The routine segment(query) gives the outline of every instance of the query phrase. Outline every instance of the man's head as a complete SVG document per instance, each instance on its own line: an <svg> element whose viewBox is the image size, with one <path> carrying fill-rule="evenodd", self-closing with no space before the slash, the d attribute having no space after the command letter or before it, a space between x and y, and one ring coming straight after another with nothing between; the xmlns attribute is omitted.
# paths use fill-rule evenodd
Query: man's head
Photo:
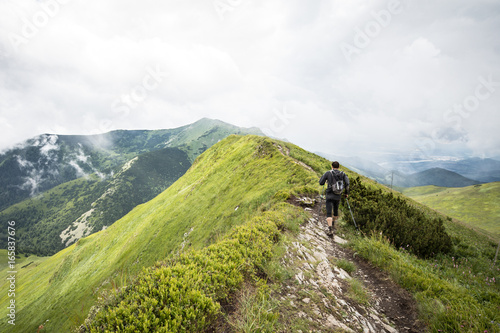
<svg viewBox="0 0 500 333"><path fill-rule="evenodd" d="M340 166L339 162L335 161L333 162L332 163L332 168L334 169L338 169Z"/></svg>

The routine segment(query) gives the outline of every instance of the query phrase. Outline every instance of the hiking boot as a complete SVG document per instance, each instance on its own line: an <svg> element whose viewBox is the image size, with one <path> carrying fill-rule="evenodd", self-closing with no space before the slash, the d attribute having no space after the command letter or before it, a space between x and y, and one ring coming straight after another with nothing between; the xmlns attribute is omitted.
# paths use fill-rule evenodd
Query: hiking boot
<svg viewBox="0 0 500 333"><path fill-rule="evenodd" d="M331 237L332 235L333 237L333 228L332 226L328 226L328 228L326 232L327 236Z"/></svg>

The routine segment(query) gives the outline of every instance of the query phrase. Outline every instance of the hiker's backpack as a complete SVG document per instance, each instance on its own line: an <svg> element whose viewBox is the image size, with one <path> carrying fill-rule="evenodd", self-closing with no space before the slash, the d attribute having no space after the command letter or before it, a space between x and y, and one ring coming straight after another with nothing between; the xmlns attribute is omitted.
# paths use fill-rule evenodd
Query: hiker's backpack
<svg viewBox="0 0 500 333"><path fill-rule="evenodd" d="M332 170L332 175L334 180L333 184L328 183L328 187L330 191L337 195L343 194L342 193L344 189L344 176L345 174L341 171L337 173Z"/></svg>

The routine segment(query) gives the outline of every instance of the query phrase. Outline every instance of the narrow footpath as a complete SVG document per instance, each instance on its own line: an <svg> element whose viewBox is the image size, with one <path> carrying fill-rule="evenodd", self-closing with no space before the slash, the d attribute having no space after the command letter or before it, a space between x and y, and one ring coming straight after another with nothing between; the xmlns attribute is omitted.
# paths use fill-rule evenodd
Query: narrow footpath
<svg viewBox="0 0 500 333"><path fill-rule="evenodd" d="M293 282L283 286L280 296L282 302L281 313L289 314L286 325L295 331L333 332L394 333L398 332L409 333L425 332L425 325L418 320L416 303L411 294L393 282L388 275L353 253L354 252L344 245L347 241L337 234L332 238L326 235L326 217L319 205L319 199L303 198L293 198L290 202L303 208L311 214L311 218L303 224L297 240L288 250L283 260L282 264L296 272ZM349 273L338 265L339 261L351 263ZM307 330L297 329L297 327L307 327ZM355 295L364 296L360 298Z"/></svg>

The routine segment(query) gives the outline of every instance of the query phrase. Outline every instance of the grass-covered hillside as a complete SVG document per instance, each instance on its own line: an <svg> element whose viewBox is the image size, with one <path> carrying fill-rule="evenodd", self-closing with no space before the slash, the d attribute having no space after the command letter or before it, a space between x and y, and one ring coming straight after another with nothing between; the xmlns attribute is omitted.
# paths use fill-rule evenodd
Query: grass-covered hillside
<svg viewBox="0 0 500 333"><path fill-rule="evenodd" d="M0 221L16 220L17 228L18 252L40 255L52 255L81 238L109 226L138 205L150 200L166 189L186 172L191 164L187 155L184 151L176 148L165 148L137 156L122 166L112 177L102 180L94 174L88 177L83 177L60 185L33 198L27 199L0 212ZM7 237L6 230L0 230L0 248L6 248Z"/></svg>
<svg viewBox="0 0 500 333"><path fill-rule="evenodd" d="M291 196L299 193L315 197L321 190L317 180L330 166L330 162L292 144L256 136L229 136L203 153L183 176L165 191L147 203L140 205L108 228L83 239L49 258L23 258L23 265L18 266L16 293L17 304L16 327L8 326L6 321L0 322L0 331L10 330L16 332L36 331L42 325L46 332L66 332L85 323L80 331L173 332L243 331L254 332L288 332L286 322L299 317L299 313L280 312L282 286L296 283L294 271L282 267L283 257L296 241L300 222L308 218L307 211L287 203ZM431 331L467 332L492 331L500 320L497 310L500 304L497 268L491 264L494 254L495 244L465 228L442 218L438 214L375 182L345 170L352 180L351 202L354 214L366 236L359 236L348 219L345 206L341 227L358 253L389 271L395 280L413 293L419 303L419 313ZM6 309L8 282L0 280L0 308ZM235 309L240 302L232 302L239 295L248 295L246 305ZM457 264L471 272L464 276L455 268ZM316 266L317 262L304 259L301 264ZM333 313L341 321L343 313ZM396 228L404 238L394 234ZM0 274L6 275L5 267Z"/></svg>
<svg viewBox="0 0 500 333"><path fill-rule="evenodd" d="M286 201L292 193L308 193L313 195L319 188L315 184L322 173L329 168L329 162L289 144L264 140L257 147L259 156L266 157L256 165L265 166L270 157L281 154L292 157L290 162L302 166L299 174L289 168L282 169L289 174L289 185L272 189L279 191L239 228L222 237L207 248L194 247L180 256L169 257L144 271L125 288L116 292L105 294L90 314L80 332L122 331L131 332L194 332L213 331L274 332L307 331L330 332L331 328L306 320L297 307L283 299L282 295L289 295L290 289L283 287L297 284L303 270L283 267L284 258L297 241L297 220L306 218ZM418 302L418 316L431 332L494 332L500 329L498 268L492 265L496 244L452 221L372 181L345 170L351 178L351 203L355 217L365 235L356 234L345 206L340 232L346 234L356 252L390 273L394 280L411 292ZM316 307L323 307L321 300L305 290L302 294L295 295L297 303L303 296ZM318 261L300 255L299 265L319 269ZM360 281L357 294L364 294L358 306L373 302ZM336 319L344 318L342 311L329 308ZM268 181L281 174L277 171L266 175ZM224 159L218 154L212 154L211 158ZM328 297L328 292L322 289L322 295ZM353 324L345 320L344 327Z"/></svg>
<svg viewBox="0 0 500 333"><path fill-rule="evenodd" d="M411 198L451 217L455 218L472 226L485 230L497 239L500 239L500 182L495 182L461 188L451 188L432 186L417 187L404 189L403 193Z"/></svg>
<svg viewBox="0 0 500 333"><path fill-rule="evenodd" d="M81 240L37 265L31 265L24 268L18 267L16 299L23 301L18 303L17 321L14 331L36 331L38 326L45 323L47 330L57 332L66 331L73 325L81 323L102 290L128 281L130 277L156 262L180 251L182 242L191 248L200 249L218 240L235 225L241 224L256 215L263 204L267 204L279 190L316 183L315 177L292 159L281 154L269 139L254 136L246 137L231 136L204 153L187 173L167 190L149 202L139 206L108 228ZM0 295L2 307L7 301L7 282L2 282ZM5 321L0 323L0 331L7 327Z"/></svg>

